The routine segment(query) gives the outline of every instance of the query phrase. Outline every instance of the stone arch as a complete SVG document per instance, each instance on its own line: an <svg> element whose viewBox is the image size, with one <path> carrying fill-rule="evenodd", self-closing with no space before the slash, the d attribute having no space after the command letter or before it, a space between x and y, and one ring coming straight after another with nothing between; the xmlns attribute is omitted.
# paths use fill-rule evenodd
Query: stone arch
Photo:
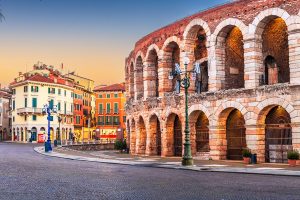
<svg viewBox="0 0 300 200"><path fill-rule="evenodd" d="M135 94L134 87L134 67L135 69L134 65L134 61L132 61L130 62L129 71L129 94L130 98L134 98L134 92Z"/></svg>
<svg viewBox="0 0 300 200"><path fill-rule="evenodd" d="M144 97L144 76L143 78L144 70L144 60L142 54L140 53L139 55L138 53L135 61L134 78L134 90L135 98L136 100L140 99Z"/></svg>
<svg viewBox="0 0 300 200"><path fill-rule="evenodd" d="M280 106L286 110L289 114L291 118L291 122L294 123L300 122L299 121L298 111L292 106L292 104L285 100L281 98L268 98L258 104L257 107L259 111L259 113L256 113L255 117L257 125L263 125L265 121L265 118L267 114L273 108L277 106Z"/></svg>
<svg viewBox="0 0 300 200"><path fill-rule="evenodd" d="M195 104L189 107L189 115L190 117L191 113L195 111L200 110L209 118L211 115L211 114L207 108L207 107L201 104Z"/></svg>
<svg viewBox="0 0 300 200"><path fill-rule="evenodd" d="M142 58L142 62L146 61L145 60L145 57L142 51L138 51L135 57L135 65L136 63L136 59L137 61L138 57L141 57Z"/></svg>
<svg viewBox="0 0 300 200"><path fill-rule="evenodd" d="M133 119L131 119L130 128L130 142L131 140L130 145L130 152L131 154L135 154L136 152L136 127L135 120Z"/></svg>
<svg viewBox="0 0 300 200"><path fill-rule="evenodd" d="M144 72L145 82L144 88L145 92L145 97L158 97L159 95L159 82L158 63L158 59L159 49L157 45L155 44L153 44L148 47L148 48L146 56L146 67Z"/></svg>
<svg viewBox="0 0 300 200"><path fill-rule="evenodd" d="M218 134L220 146L220 151L221 159L225 159L226 158L232 160L238 160L242 159L242 149L246 148L247 147L246 140L246 121L243 114L241 110L240 110L235 107L230 107L228 106L223 109L219 114L218 121L218 127L219 131Z"/></svg>
<svg viewBox="0 0 300 200"><path fill-rule="evenodd" d="M211 44L215 49L215 67L216 71L213 71L213 74L218 74L217 78L219 82L218 88L225 89L239 88L243 88L245 84L244 71L244 39L247 34L247 27L244 23L237 19L230 18L221 22L216 28L211 40ZM217 71L222 72L226 73L217 73Z"/></svg>
<svg viewBox="0 0 300 200"><path fill-rule="evenodd" d="M154 114L151 114L149 120L149 128L148 128L146 152L147 155L161 155L161 138L162 134L161 129L161 124L158 115Z"/></svg>
<svg viewBox="0 0 300 200"><path fill-rule="evenodd" d="M266 24L271 20L277 18L281 18L287 23L290 16L285 10L278 8L270 8L263 11L262 11L255 17L253 21L249 26L249 34L254 34L257 36L261 36L262 33ZM288 25L292 22L290 22L286 25Z"/></svg>
<svg viewBox="0 0 300 200"><path fill-rule="evenodd" d="M224 113L225 110L229 111L233 111L231 110L236 109L240 111L243 116L246 116L248 112L246 108L240 103L235 101L227 101L225 102L224 102L219 106L215 112L213 117L214 119L214 121L219 121L221 117L223 117L227 115L226 112ZM220 125L222 124L217 124ZM222 125L224 125L223 123Z"/></svg>
<svg viewBox="0 0 300 200"><path fill-rule="evenodd" d="M165 125L165 133L163 137L162 148L162 155L165 156L181 156L182 154L183 135L182 122L184 121L181 121L178 115L173 112L166 116L167 117Z"/></svg>
<svg viewBox="0 0 300 200"><path fill-rule="evenodd" d="M163 96L164 91L165 92L172 92L175 90L175 86L177 82L176 76L173 80L169 80L169 77L170 73L174 72L175 67L175 63L180 63L180 40L176 36L172 36L166 40L161 51L162 51L162 56L161 61L157 64L159 64L159 69L161 76L160 75L159 85L163 86L165 86L160 88L159 92L159 96Z"/></svg>
<svg viewBox="0 0 300 200"><path fill-rule="evenodd" d="M37 128L36 127L32 127L30 131L31 131L31 140L33 141L37 141Z"/></svg>
<svg viewBox="0 0 300 200"><path fill-rule="evenodd" d="M194 63L198 60L206 59L207 60L209 56L209 44L211 32L206 22L201 19L198 18L191 21L187 26L183 35L184 39L183 43L184 47L183 48L185 52L185 53L189 58L191 60L191 64L187 67L189 68L193 67L193 63ZM201 68L201 77L199 74L196 78L195 82L196 83L191 85L191 89L195 88L196 93L206 92L208 89L208 62L201 62L203 63L199 63Z"/></svg>
<svg viewBox="0 0 300 200"><path fill-rule="evenodd" d="M138 117L137 130L136 149L136 153L139 154L145 154L146 150L146 144L147 134L145 122L143 117L141 116Z"/></svg>
<svg viewBox="0 0 300 200"><path fill-rule="evenodd" d="M209 122L208 117L203 110L193 110L189 115L190 132L190 136L191 144L192 154L201 159L207 159L209 155Z"/></svg>

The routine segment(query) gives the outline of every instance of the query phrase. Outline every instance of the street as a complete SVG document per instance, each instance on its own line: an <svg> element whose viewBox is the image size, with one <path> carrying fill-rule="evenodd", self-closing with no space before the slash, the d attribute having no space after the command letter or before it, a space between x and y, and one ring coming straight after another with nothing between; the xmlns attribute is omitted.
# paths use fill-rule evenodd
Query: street
<svg viewBox="0 0 300 200"><path fill-rule="evenodd" d="M219 200L242 199L283 199L285 200L300 199L300 177L256 175L225 173L195 172L191 171L153 168L85 162L43 156L33 151L34 144L27 144L0 143L0 199L108 199L214 199Z"/></svg>

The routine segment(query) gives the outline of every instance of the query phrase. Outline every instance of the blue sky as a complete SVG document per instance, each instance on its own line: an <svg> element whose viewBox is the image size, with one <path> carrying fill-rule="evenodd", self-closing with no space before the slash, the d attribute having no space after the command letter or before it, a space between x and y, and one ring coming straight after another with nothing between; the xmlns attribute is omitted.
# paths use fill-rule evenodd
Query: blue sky
<svg viewBox="0 0 300 200"><path fill-rule="evenodd" d="M93 79L98 83L111 83L123 81L124 77L124 59L134 47L135 42L145 35L161 27L169 24L177 20L212 6L226 2L222 0L120 0L0 0L0 7L6 19L0 23L0 69L7 71L8 75L0 75L0 80L5 84L13 80L19 71L24 72L39 60L47 64L58 65L62 63L70 70L74 70L78 73Z"/></svg>

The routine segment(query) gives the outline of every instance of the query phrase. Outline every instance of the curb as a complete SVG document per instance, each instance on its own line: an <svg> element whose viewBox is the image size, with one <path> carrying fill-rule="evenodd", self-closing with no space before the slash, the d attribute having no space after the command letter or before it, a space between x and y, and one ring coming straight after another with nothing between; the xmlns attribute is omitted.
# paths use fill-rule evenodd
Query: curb
<svg viewBox="0 0 300 200"><path fill-rule="evenodd" d="M269 169L249 168L228 167L224 168L191 166L187 167L181 165L150 162L129 161L117 160L108 159L94 158L89 158L81 156L76 156L70 155L54 152L50 152L48 153L44 152L44 147L34 147L34 151L42 155L47 156L66 159L71 160L102 163L109 164L127 165L134 166L149 167L169 169L173 169L186 170L202 172L208 172L231 173L248 174L265 175L288 176L296 177L300 177L300 171L284 170L275 169L271 170Z"/></svg>

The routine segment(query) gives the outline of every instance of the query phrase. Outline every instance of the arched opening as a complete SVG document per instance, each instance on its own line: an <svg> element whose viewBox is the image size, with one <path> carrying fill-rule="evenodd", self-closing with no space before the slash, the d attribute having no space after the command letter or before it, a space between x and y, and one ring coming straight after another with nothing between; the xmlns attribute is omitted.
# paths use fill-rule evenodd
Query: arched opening
<svg viewBox="0 0 300 200"><path fill-rule="evenodd" d="M14 127L13 129L13 133L12 140L15 141L16 141L17 137L16 136L16 131Z"/></svg>
<svg viewBox="0 0 300 200"><path fill-rule="evenodd" d="M54 132L54 130L52 126L50 129L50 137L51 141L54 141L55 137Z"/></svg>
<svg viewBox="0 0 300 200"><path fill-rule="evenodd" d="M61 140L61 134L59 128L57 128L56 131L56 136L57 138L56 137L57 140Z"/></svg>
<svg viewBox="0 0 300 200"><path fill-rule="evenodd" d="M196 62L200 64L200 71L201 73L196 77L195 84L196 91L197 93L206 92L208 91L208 64L207 59L208 55L207 48L207 36L205 31L202 26L196 25L191 28L191 29L187 36L187 41L188 39L189 43L193 44L193 49L195 61Z"/></svg>
<svg viewBox="0 0 300 200"><path fill-rule="evenodd" d="M159 97L159 86L158 67L158 57L157 53L155 49L152 49L149 53L147 61L148 63L147 69L148 73L147 81L148 81L147 87L149 95L148 93L149 98L150 97Z"/></svg>
<svg viewBox="0 0 300 200"><path fill-rule="evenodd" d="M228 35L226 36L225 43L225 89L242 88L244 87L244 58L243 37L242 33L238 27L230 27L232 28L228 30Z"/></svg>
<svg viewBox="0 0 300 200"><path fill-rule="evenodd" d="M150 142L146 144L150 147L147 148L150 150L148 150L151 155L161 155L162 148L161 145L161 133L160 122L157 116L156 115L152 115L150 119L150 123L149 138L147 138L149 141Z"/></svg>
<svg viewBox="0 0 300 200"><path fill-rule="evenodd" d="M17 141L21 141L20 131L18 127L17 130Z"/></svg>
<svg viewBox="0 0 300 200"><path fill-rule="evenodd" d="M173 73L174 73L175 67L175 63L180 63L180 49L177 43L175 42L170 42L166 47L164 50L164 58L165 66L164 66L167 70L168 72ZM172 92L176 90L176 86L180 78L179 75L171 80L168 80L168 84L164 85L165 91L168 92ZM169 77L164 77L167 78Z"/></svg>
<svg viewBox="0 0 300 200"><path fill-rule="evenodd" d="M201 159L206 159L209 155L210 148L209 147L209 123L208 119L205 114L205 113L199 110L196 110L191 113L189 118L190 122L190 132L192 152L195 156L200 158Z"/></svg>
<svg viewBox="0 0 300 200"><path fill-rule="evenodd" d="M244 118L242 114L239 110L235 109L233 109L228 116L228 117L226 121L226 129L227 149L227 159L232 160L242 160L242 150L246 148L247 147L246 142L246 133L245 122Z"/></svg>
<svg viewBox="0 0 300 200"><path fill-rule="evenodd" d="M176 115L174 122L174 156L182 156L182 127L179 117Z"/></svg>
<svg viewBox="0 0 300 200"><path fill-rule="evenodd" d="M134 98L134 64L132 63L130 64L129 73L129 88L130 98Z"/></svg>
<svg viewBox="0 0 300 200"><path fill-rule="evenodd" d="M270 85L278 83L284 83L290 81L289 58L288 35L288 30L285 21L281 18L273 16L266 19L265 18L266 24L262 33L262 53L265 58L265 62L264 75L262 79L262 83Z"/></svg>
<svg viewBox="0 0 300 200"><path fill-rule="evenodd" d="M143 61L141 56L138 56L136 60L135 77L135 87L136 99L140 99L143 98L144 94L144 89L143 72Z"/></svg>
<svg viewBox="0 0 300 200"><path fill-rule="evenodd" d="M165 143L163 145L163 151L162 151L165 156L182 156L182 139L183 141L182 134L182 127L181 122L179 118L176 114L173 113L168 116L166 126L166 137L164 140Z"/></svg>
<svg viewBox="0 0 300 200"><path fill-rule="evenodd" d="M31 130L31 141L37 141L37 128L36 127L32 127Z"/></svg>
<svg viewBox="0 0 300 200"><path fill-rule="evenodd" d="M24 141L25 139L24 135L25 137L24 133L24 130L22 126L21 128L21 134L20 132L21 136L21 141Z"/></svg>
<svg viewBox="0 0 300 200"><path fill-rule="evenodd" d="M265 131L265 154L266 162L279 163L287 163L287 152L293 149L292 142L292 129L290 124L291 120L290 116L284 108L280 106L276 106L270 110L266 116L265 123L266 126Z"/></svg>
<svg viewBox="0 0 300 200"><path fill-rule="evenodd" d="M137 147L138 147L137 152L139 154L145 154L146 150L146 137L147 137L145 124L143 118L141 117L139 117L138 126L138 132L139 130L138 134Z"/></svg>
<svg viewBox="0 0 300 200"><path fill-rule="evenodd" d="M127 130L126 131L127 133L126 138L127 148L130 148L130 143L131 139L130 141L131 133L130 126L130 122L131 121L127 120L126 125Z"/></svg>
<svg viewBox="0 0 300 200"><path fill-rule="evenodd" d="M136 152L136 130L135 132L136 128L135 121L132 119L130 127L130 150L131 154L135 154Z"/></svg>

